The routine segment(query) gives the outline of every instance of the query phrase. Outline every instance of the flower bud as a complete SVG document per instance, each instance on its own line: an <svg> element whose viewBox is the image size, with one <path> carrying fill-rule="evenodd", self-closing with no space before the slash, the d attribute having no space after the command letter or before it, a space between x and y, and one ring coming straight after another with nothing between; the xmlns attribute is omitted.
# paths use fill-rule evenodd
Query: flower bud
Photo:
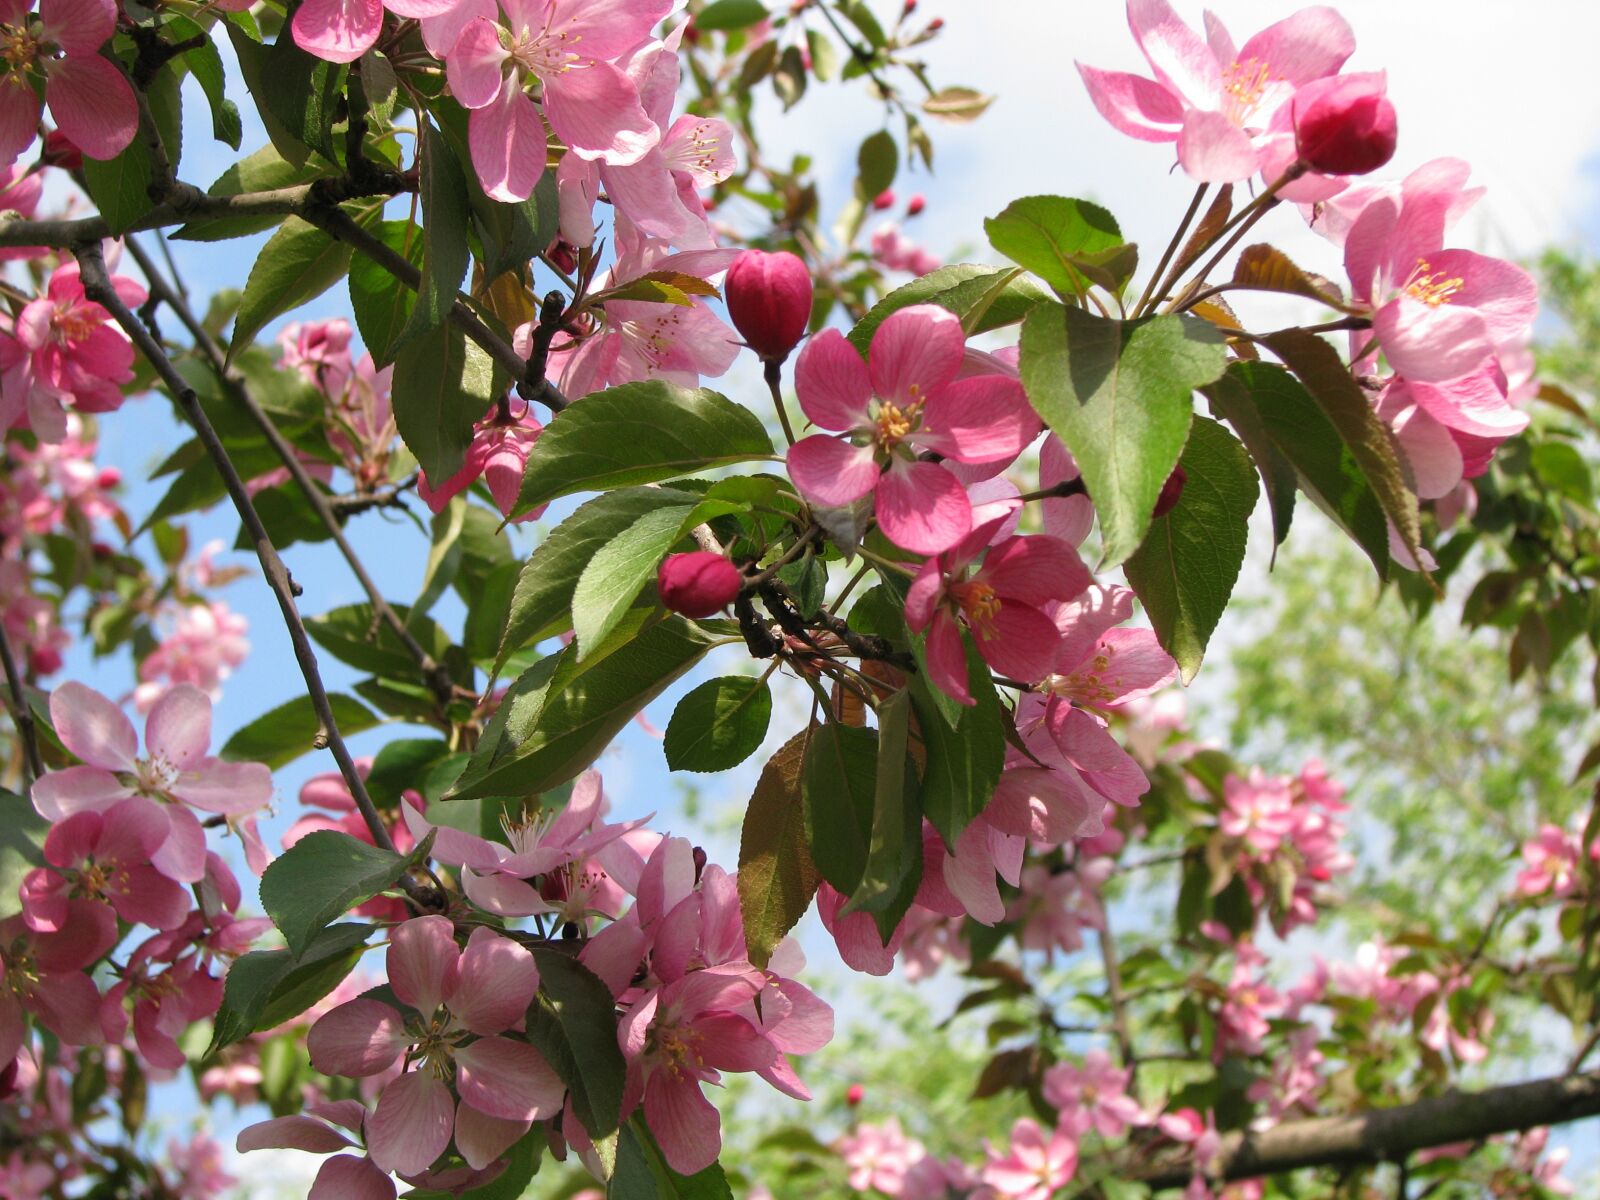
<svg viewBox="0 0 1600 1200"><path fill-rule="evenodd" d="M1182 466L1175 466L1168 478L1164 483L1156 501L1153 512L1153 518L1159 518L1172 511L1178 504L1188 477Z"/></svg>
<svg viewBox="0 0 1600 1200"><path fill-rule="evenodd" d="M913 195L907 203L906 214L907 217L914 217L920 215L924 210L926 206L926 201L923 194L919 193Z"/></svg>
<svg viewBox="0 0 1600 1200"><path fill-rule="evenodd" d="M865 1092L863 1087L860 1083L850 1084L846 1094L846 1102L849 1107L853 1108L859 1106L864 1098Z"/></svg>
<svg viewBox="0 0 1600 1200"><path fill-rule="evenodd" d="M48 165L56 166L66 170L82 169L83 157L81 150L63 134L58 130L50 130L45 137L41 159Z"/></svg>
<svg viewBox="0 0 1600 1200"><path fill-rule="evenodd" d="M1368 173L1385 165L1394 155L1397 139L1396 111L1387 97L1385 74L1381 72L1327 77L1298 89L1291 104L1299 160L1319 173L1333 175L1356 175Z"/></svg>
<svg viewBox="0 0 1600 1200"><path fill-rule="evenodd" d="M658 588L661 600L668 609L692 618L707 617L723 609L738 595L742 580L739 570L722 555L704 551L669 555L663 562L658 573Z"/></svg>
<svg viewBox="0 0 1600 1200"><path fill-rule="evenodd" d="M727 271L724 289L730 319L743 338L765 361L781 362L804 336L812 309L813 287L810 273L802 260L788 252L767 253L755 249L742 252Z"/></svg>
<svg viewBox="0 0 1600 1200"><path fill-rule="evenodd" d="M895 193L891 190L885 190L872 199L872 207L878 211L884 211L892 207L895 202Z"/></svg>

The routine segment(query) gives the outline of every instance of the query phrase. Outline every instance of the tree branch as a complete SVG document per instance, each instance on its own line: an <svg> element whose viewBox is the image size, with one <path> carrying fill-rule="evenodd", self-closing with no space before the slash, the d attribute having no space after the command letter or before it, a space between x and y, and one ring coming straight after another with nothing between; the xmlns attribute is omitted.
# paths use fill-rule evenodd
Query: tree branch
<svg viewBox="0 0 1600 1200"><path fill-rule="evenodd" d="M8 706L21 743L26 774L24 792L36 780L42 777L45 771L38 745L34 719L23 688L23 679L3 626L0 623L0 659L8 686L10 699Z"/></svg>
<svg viewBox="0 0 1600 1200"><path fill-rule="evenodd" d="M1454 1092L1408 1104L1363 1113L1290 1122L1260 1133L1236 1132L1224 1136L1215 1179L1232 1180L1272 1175L1307 1167L1362 1165L1401 1160L1416 1151L1600 1115L1600 1070L1579 1075L1548 1078L1473 1092ZM1135 1167L1130 1175L1155 1188L1183 1186L1194 1174L1193 1158L1185 1151L1162 1156L1144 1168Z"/></svg>
<svg viewBox="0 0 1600 1200"><path fill-rule="evenodd" d="M174 395L218 470L255 549L267 581L279 606L320 727L314 744L331 749L342 776L377 846L394 853L395 846L343 739L308 636L295 604L296 586L263 525L244 484L199 402L196 392L177 371L163 350L116 292L107 273L99 239L72 246L87 297L105 307ZM407 876L402 882L411 898L423 909L437 908L437 896L428 888Z"/></svg>

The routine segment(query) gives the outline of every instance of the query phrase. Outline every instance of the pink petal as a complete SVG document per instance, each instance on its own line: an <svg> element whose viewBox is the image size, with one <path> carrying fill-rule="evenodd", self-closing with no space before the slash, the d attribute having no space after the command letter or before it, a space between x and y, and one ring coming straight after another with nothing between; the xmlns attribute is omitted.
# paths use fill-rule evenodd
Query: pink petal
<svg viewBox="0 0 1600 1200"><path fill-rule="evenodd" d="M450 1011L462 1026L480 1035L501 1033L523 1019L539 985L539 974L532 955L525 947L481 925L473 931L461 956L457 981L449 998Z"/></svg>
<svg viewBox="0 0 1600 1200"><path fill-rule="evenodd" d="M977 648L987 663L1001 674L1028 682L1035 682L1046 674L1058 635L1055 625L1039 610L1023 603L1005 599L996 615L989 622L979 622L974 629Z"/></svg>
<svg viewBox="0 0 1600 1200"><path fill-rule="evenodd" d="M96 1045L104 1041L100 1017L102 997L90 976L75 972L49 976L27 994L27 1002L36 1018L65 1043L74 1046Z"/></svg>
<svg viewBox="0 0 1600 1200"><path fill-rule="evenodd" d="M126 77L106 60L93 53L70 55L47 66L46 101L57 126L87 157L102 160L114 158L130 143L137 128L137 103Z"/></svg>
<svg viewBox="0 0 1600 1200"><path fill-rule="evenodd" d="M457 1148L470 1166L480 1170L497 1159L530 1129L532 1123L527 1120L509 1121L487 1115L463 1102L457 1109L454 1135Z"/></svg>
<svg viewBox="0 0 1600 1200"><path fill-rule="evenodd" d="M1128 0L1128 19L1131 31L1159 81L1176 93L1190 106L1206 106L1216 101L1221 89L1221 69L1209 46L1178 17L1166 0Z"/></svg>
<svg viewBox="0 0 1600 1200"><path fill-rule="evenodd" d="M768 1029L767 1036L775 1048L784 1053L804 1055L814 1053L832 1041L835 1025L833 1009L807 988L791 979L779 979L777 983L783 997L790 1005L790 1013L775 1027Z"/></svg>
<svg viewBox="0 0 1600 1200"><path fill-rule="evenodd" d="M452 922L444 916L428 915L405 921L392 932L387 965L390 983L396 996L404 1003L416 1009L426 1019L431 1017L457 985L461 952L455 941Z"/></svg>
<svg viewBox="0 0 1600 1200"><path fill-rule="evenodd" d="M871 494L879 479L879 471L872 447L860 447L826 434L817 434L802 439L789 448L786 461L791 478L808 502L826 507L843 507Z"/></svg>
<svg viewBox="0 0 1600 1200"><path fill-rule="evenodd" d="M386 1085L367 1124L367 1142L372 1161L380 1170L406 1175L418 1174L432 1165L449 1145L454 1119L454 1104L448 1087L428 1069L408 1071Z"/></svg>
<svg viewBox="0 0 1600 1200"><path fill-rule="evenodd" d="M24 83L15 82L16 76L8 74L4 83L0 85L0 162L13 163L36 139L42 107L32 89Z"/></svg>
<svg viewBox="0 0 1600 1200"><path fill-rule="evenodd" d="M15 1061L22 1047L26 1031L22 1010L16 999L9 991L0 994L0 1061L8 1065Z"/></svg>
<svg viewBox="0 0 1600 1200"><path fill-rule="evenodd" d="M937 464L924 462L908 463L897 458L880 478L876 491L877 519L885 535L898 546L918 554L934 554L950 548L967 535L971 527L971 507L965 491L950 473Z"/></svg>
<svg viewBox="0 0 1600 1200"><path fill-rule="evenodd" d="M544 170L546 141L543 123L531 99L518 88L506 86L494 102L471 112L468 125L470 155L484 190L492 198L506 202L520 202L531 195Z"/></svg>
<svg viewBox="0 0 1600 1200"><path fill-rule="evenodd" d="M1373 332L1377 334L1382 349L1395 371L1409 379L1432 382L1454 379L1478 368L1494 349L1486 320L1477 311L1446 303L1434 307L1404 294L1381 308L1374 316Z"/></svg>
<svg viewBox="0 0 1600 1200"><path fill-rule="evenodd" d="M993 375L960 380L939 391L926 405L922 430L915 436L915 443L963 463L1007 462L1015 458L1037 435L1043 426L1018 381Z"/></svg>
<svg viewBox="0 0 1600 1200"><path fill-rule="evenodd" d="M588 940L579 956L579 961L603 981L615 996L621 995L629 986L648 949L648 936L636 925L625 920L610 924Z"/></svg>
<svg viewBox="0 0 1600 1200"><path fill-rule="evenodd" d="M272 795L271 770L263 763L229 762L214 758L202 760L194 770L185 772L173 785L171 791L174 796L204 811L235 816L241 816L258 811L270 802Z"/></svg>
<svg viewBox="0 0 1600 1200"><path fill-rule="evenodd" d="M944 593L944 572L941 566L942 559L928 559L919 570L908 589L905 604L905 617L908 627L914 632L923 632L934 618L937 603Z"/></svg>
<svg viewBox="0 0 1600 1200"><path fill-rule="evenodd" d="M679 1174L692 1175L714 1164L721 1149L720 1116L703 1094L698 1080L689 1075L671 1076L664 1072L657 1072L646 1081L643 1104L646 1121L657 1140L668 1164Z"/></svg>
<svg viewBox="0 0 1600 1200"><path fill-rule="evenodd" d="M306 1200L394 1200L396 1190L393 1181L367 1158L350 1155L339 1155L325 1161L319 1169Z"/></svg>
<svg viewBox="0 0 1600 1200"><path fill-rule="evenodd" d="M261 1149L296 1149L321 1154L331 1153L352 1146L351 1141L322 1121L306 1116L295 1115L275 1118L253 1124L240 1131L236 1139L236 1148L241 1154Z"/></svg>
<svg viewBox="0 0 1600 1200"><path fill-rule="evenodd" d="M39 14L44 33L68 55L93 54L115 33L116 7L112 0L39 0Z"/></svg>
<svg viewBox="0 0 1600 1200"><path fill-rule="evenodd" d="M469 868L462 873L462 887L467 896L474 904L488 912L505 917L522 917L553 911L553 906L541 896L537 890L522 879L496 872L480 873Z"/></svg>
<svg viewBox="0 0 1600 1200"><path fill-rule="evenodd" d="M109 771L95 766L75 766L49 772L34 783L31 794L36 810L48 820L56 821L75 813L104 811L133 794L131 789Z"/></svg>
<svg viewBox="0 0 1600 1200"><path fill-rule="evenodd" d="M1347 21L1334 8L1316 6L1299 11L1252 36L1233 56L1243 63L1253 59L1268 66L1273 77L1299 86L1320 78L1337 74L1356 48L1355 37Z"/></svg>
<svg viewBox="0 0 1600 1200"><path fill-rule="evenodd" d="M1478 371L1438 384L1431 384L1413 380L1405 381L1406 396L1440 423L1460 432L1486 438L1504 438L1520 432L1529 424L1529 415L1512 405L1505 394L1498 364L1488 360Z"/></svg>
<svg viewBox="0 0 1600 1200"><path fill-rule="evenodd" d="M505 1120L531 1120L548 1118L560 1112L564 1102L565 1086L557 1074L530 1044L501 1037L482 1038L456 1051L457 1087L463 1102L487 1115Z"/></svg>
<svg viewBox="0 0 1600 1200"><path fill-rule="evenodd" d="M1246 179L1258 170L1258 153L1250 138L1222 112L1193 109L1186 113L1183 128L1178 140L1178 159L1189 177L1202 183L1228 183Z"/></svg>
<svg viewBox="0 0 1600 1200"><path fill-rule="evenodd" d="M305 0L296 12L292 24L293 40L300 48L324 60L337 63L353 62L374 45L381 31L384 7L381 0Z"/></svg>
<svg viewBox="0 0 1600 1200"><path fill-rule="evenodd" d="M461 34L470 23L480 18L493 21L499 13L494 0L460 0L440 15L424 18L420 24L424 43L433 55L446 63L447 69L451 64L449 60Z"/></svg>
<svg viewBox="0 0 1600 1200"><path fill-rule="evenodd" d="M660 131L644 112L636 87L629 78L609 62L595 61L581 69L553 75L545 81L544 110L552 129L570 149L585 158L600 159L616 166L637 162L659 142Z"/></svg>
<svg viewBox="0 0 1600 1200"><path fill-rule="evenodd" d="M1098 650L1106 662L1106 667L1095 672L1101 684L1111 695L1110 703L1120 704L1149 694L1175 681L1179 671L1178 665L1161 645L1153 630L1123 628L1109 630L1101 640Z"/></svg>
<svg viewBox="0 0 1600 1200"><path fill-rule="evenodd" d="M965 339L959 318L947 310L928 303L897 310L886 319L873 335L868 356L868 368L873 391L881 399L901 407L922 402L956 378L964 359Z"/></svg>
<svg viewBox="0 0 1600 1200"><path fill-rule="evenodd" d="M795 369L795 388L800 405L806 416L819 428L842 431L870 425L871 384L866 362L839 330L830 328L811 337L799 355Z"/></svg>
<svg viewBox="0 0 1600 1200"><path fill-rule="evenodd" d="M963 704L974 704L968 686L968 666L959 625L948 612L938 612L934 617L928 631L926 650L929 672L932 682L945 693Z"/></svg>
<svg viewBox="0 0 1600 1200"><path fill-rule="evenodd" d="M1496 342L1519 342L1525 339L1538 310L1538 287L1529 272L1507 261L1463 250L1442 250L1428 257L1429 272L1447 278L1459 278L1464 282L1448 303L1473 309L1483 316Z"/></svg>
<svg viewBox="0 0 1600 1200"><path fill-rule="evenodd" d="M1183 105L1175 95L1160 84L1142 77L1122 72L1102 70L1077 63L1077 67L1097 111L1118 131L1140 140L1158 142L1176 140L1183 119Z"/></svg>
<svg viewBox="0 0 1600 1200"><path fill-rule="evenodd" d="M424 815L409 804L402 806L402 814L408 830L418 842L436 830L432 856L439 861L454 866L468 866L483 870L493 870L499 861L491 844L487 840L447 826L436 826L428 822Z"/></svg>
<svg viewBox="0 0 1600 1200"><path fill-rule="evenodd" d="M151 863L160 873L179 883L197 883L206 876L206 851L205 832L195 815L189 809L176 805L160 805L153 801L145 801L165 815L168 823L168 835L161 847L151 858Z"/></svg>
<svg viewBox="0 0 1600 1200"><path fill-rule="evenodd" d="M155 704L148 715L145 730L145 741L148 752L153 756L159 756L177 770L186 770L205 755L211 741L212 705L208 696L197 688L186 684L179 684L167 691Z"/></svg>
<svg viewBox="0 0 1600 1200"><path fill-rule="evenodd" d="M77 682L66 682L54 690L50 702L50 712L57 734L68 749L89 765L113 771L135 771L138 746L137 735L122 710L101 694Z"/></svg>
<svg viewBox="0 0 1600 1200"><path fill-rule="evenodd" d="M498 99L504 101L504 92L513 90L504 78L503 65L508 55L500 40L498 29L490 12L466 25L445 58L448 80L454 97L467 109L484 108Z"/></svg>
<svg viewBox="0 0 1600 1200"><path fill-rule="evenodd" d="M356 999L337 1006L317 1020L308 1032L307 1047L313 1067L324 1074L361 1078L381 1073L393 1065L410 1043L401 1014L391 1006L376 1000Z"/></svg>
<svg viewBox="0 0 1600 1200"><path fill-rule="evenodd" d="M385 9L401 17L420 19L436 17L455 11L460 0L383 0Z"/></svg>
<svg viewBox="0 0 1600 1200"><path fill-rule="evenodd" d="M1000 897L995 872L993 852L990 845L991 828L980 819L970 822L956 843L956 854L946 856L944 863L944 878L946 885L962 904L969 916L981 924L990 925L1004 918L1005 906Z"/></svg>
<svg viewBox="0 0 1600 1200"><path fill-rule="evenodd" d="M1462 480L1464 467L1462 454L1449 430L1420 408L1413 405L1393 421L1391 427L1411 470L1413 490L1419 499L1437 499L1451 492Z"/></svg>
<svg viewBox="0 0 1600 1200"><path fill-rule="evenodd" d="M1093 584L1093 578L1071 545L1047 535L1010 537L991 549L976 577L990 585L999 596L1037 606L1052 600L1069 600L1083 593Z"/></svg>

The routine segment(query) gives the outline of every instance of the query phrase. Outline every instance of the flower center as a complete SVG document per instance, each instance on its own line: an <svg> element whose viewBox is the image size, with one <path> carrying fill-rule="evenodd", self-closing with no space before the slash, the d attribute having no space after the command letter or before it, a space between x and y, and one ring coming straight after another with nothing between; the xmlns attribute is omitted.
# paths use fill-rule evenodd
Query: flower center
<svg viewBox="0 0 1600 1200"><path fill-rule="evenodd" d="M26 26L0 25L0 56L9 72L18 74L36 65L45 54L46 47L33 28Z"/></svg>
<svg viewBox="0 0 1600 1200"><path fill-rule="evenodd" d="M57 341L61 343L79 342L87 339L101 322L79 305L57 307L52 313L51 324Z"/></svg>
<svg viewBox="0 0 1600 1200"><path fill-rule="evenodd" d="M1460 276L1445 277L1444 272L1434 272L1426 260L1420 259L1403 286L1404 292L1419 301L1433 307L1448 303L1464 286L1464 278Z"/></svg>
<svg viewBox="0 0 1600 1200"><path fill-rule="evenodd" d="M147 759L136 759L137 773L137 784L140 794L166 800L166 794L181 774L179 770L168 758L157 752Z"/></svg>
<svg viewBox="0 0 1600 1200"><path fill-rule="evenodd" d="M694 1032L675 1025L655 1029L655 1054L659 1067L675 1077L685 1074L691 1059L695 1066L703 1067L703 1060L698 1051L699 1036Z"/></svg>
<svg viewBox="0 0 1600 1200"><path fill-rule="evenodd" d="M530 812L525 811L521 821L514 819L508 812L501 815L501 827L511 849L518 854L528 853L538 848L545 834L554 822L555 814L540 807Z"/></svg>
<svg viewBox="0 0 1600 1200"><path fill-rule="evenodd" d="M687 135L676 140L668 159L668 165L673 168L690 172L711 173L715 170L717 153L721 140L712 134L710 122L702 121L693 126Z"/></svg>
<svg viewBox="0 0 1600 1200"><path fill-rule="evenodd" d="M1223 111L1233 124L1243 126L1256 111L1272 78L1268 64L1252 57L1242 62L1235 60L1224 73L1222 81Z"/></svg>
<svg viewBox="0 0 1600 1200"><path fill-rule="evenodd" d="M564 32L554 34L548 27L536 33L524 26L520 31L511 34L507 48L511 62L524 71L544 80L563 73L581 63L581 56L572 50L583 36Z"/></svg>
<svg viewBox="0 0 1600 1200"><path fill-rule="evenodd" d="M668 360L673 354L681 318L675 305L673 311L647 320L627 320L617 327L630 346L646 360L645 367L648 374L668 368Z"/></svg>
<svg viewBox="0 0 1600 1200"><path fill-rule="evenodd" d="M990 584L975 580L953 585L951 593L968 625L982 636L988 637L994 634L994 625L1003 604Z"/></svg>
<svg viewBox="0 0 1600 1200"><path fill-rule="evenodd" d="M891 450L917 427L922 401L915 399L904 408L886 402L880 403L875 420L874 439L883 450Z"/></svg>

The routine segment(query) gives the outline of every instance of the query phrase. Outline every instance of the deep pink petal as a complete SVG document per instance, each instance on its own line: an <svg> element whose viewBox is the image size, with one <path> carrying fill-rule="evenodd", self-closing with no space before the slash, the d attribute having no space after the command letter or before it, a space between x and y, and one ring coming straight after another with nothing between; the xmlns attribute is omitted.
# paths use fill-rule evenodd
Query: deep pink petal
<svg viewBox="0 0 1600 1200"><path fill-rule="evenodd" d="M905 617L908 627L914 632L923 632L935 615L935 605L944 592L944 573L941 567L941 560L929 559L919 570L908 589L905 605Z"/></svg>
<svg viewBox="0 0 1600 1200"><path fill-rule="evenodd" d="M828 434L817 434L802 439L791 446L787 454L787 465L793 482L807 500L824 507L841 507L852 503L871 493L878 482L880 473L871 447L859 447Z"/></svg>
<svg viewBox="0 0 1600 1200"><path fill-rule="evenodd" d="M294 43L309 53L330 62L347 63L355 61L374 45L381 31L384 5L381 0L305 0L296 12L291 26Z"/></svg>
<svg viewBox="0 0 1600 1200"><path fill-rule="evenodd" d="M96 1045L104 1040L100 1018L102 998L92 979L81 973L72 972L47 977L27 993L25 1002L39 1021L64 1042L74 1046Z"/></svg>
<svg viewBox="0 0 1600 1200"><path fill-rule="evenodd" d="M456 1051L457 1086L463 1102L485 1114L505 1120L531 1120L552 1117L561 1111L565 1095L565 1085L536 1049L526 1043L501 1037L482 1038Z"/></svg>
<svg viewBox="0 0 1600 1200"><path fill-rule="evenodd" d="M1176 140L1183 120L1183 105L1174 94L1157 82L1128 73L1104 70L1077 63L1077 67L1096 109L1118 131L1140 140L1158 142Z"/></svg>
<svg viewBox="0 0 1600 1200"><path fill-rule="evenodd" d="M492 198L506 202L520 202L531 195L544 170L546 143L543 123L532 100L518 88L506 86L494 102L472 111L468 125L470 155L484 191Z"/></svg>
<svg viewBox="0 0 1600 1200"><path fill-rule="evenodd" d="M868 368L873 391L880 399L902 407L922 402L956 378L964 359L965 339L960 320L950 311L928 303L898 310L885 319L873 335L868 356Z"/></svg>
<svg viewBox="0 0 1600 1200"><path fill-rule="evenodd" d="M46 100L58 129L91 158L102 160L114 158L130 143L137 128L137 103L127 79L106 60L92 53L70 56L49 65Z"/></svg>
<svg viewBox="0 0 1600 1200"><path fill-rule="evenodd" d="M872 387L866 363L858 352L838 330L829 328L814 335L800 352L795 369L795 387L800 406L812 423L823 429L843 431L868 426Z"/></svg>
<svg viewBox="0 0 1600 1200"><path fill-rule="evenodd" d="M1034 683L1047 674L1058 633L1054 624L1038 609L1016 601L1006 600L992 619L978 622L974 628L977 647L987 663L1001 674Z"/></svg>
<svg viewBox="0 0 1600 1200"><path fill-rule="evenodd" d="M152 865L166 877L180 883L195 883L206 877L206 850L205 831L192 811L179 805L159 805L152 801L147 801L165 815L168 823L168 836L160 848L151 858Z"/></svg>
<svg viewBox="0 0 1600 1200"><path fill-rule="evenodd" d="M948 695L962 703L969 705L974 703L968 687L968 666L959 624L949 613L941 611L935 614L928 630L926 650L930 677L933 683Z"/></svg>
<svg viewBox="0 0 1600 1200"><path fill-rule="evenodd" d="M322 1016L312 1025L307 1038L307 1047L313 1067L321 1073L359 1078L377 1074L392 1066L410 1043L401 1014L391 1006L376 1000L356 999L338 1006Z"/></svg>
<svg viewBox="0 0 1600 1200"><path fill-rule="evenodd" d="M909 463L896 459L881 477L876 490L877 519L885 535L898 546L918 554L934 554L950 548L967 535L971 527L971 507L965 491L954 477L938 464L925 462Z"/></svg>
<svg viewBox="0 0 1600 1200"><path fill-rule="evenodd" d="M480 926L473 931L461 956L457 979L449 998L449 1009L460 1024L474 1033L484 1035L500 1033L523 1019L539 985L539 974L532 955L526 948L488 928Z"/></svg>
<svg viewBox="0 0 1600 1200"><path fill-rule="evenodd" d="M39 100L28 84L17 74L8 72L0 83L0 163L12 163L30 146L37 136L41 107Z"/></svg>
<svg viewBox="0 0 1600 1200"><path fill-rule="evenodd" d="M963 463L1010 462L1039 434L1042 424L1017 380L991 375L959 380L937 393L929 402L924 415L922 430L914 437L917 445Z"/></svg>
<svg viewBox="0 0 1600 1200"><path fill-rule="evenodd" d="M1093 584L1093 578L1071 545L1047 535L1014 536L994 546L989 552L976 577L987 583L1000 596L1037 606L1052 600L1070 600L1081 594Z"/></svg>
<svg viewBox="0 0 1600 1200"><path fill-rule="evenodd" d="M454 1121L454 1104L448 1086L428 1069L408 1071L386 1085L367 1124L367 1142L372 1161L380 1170L406 1175L418 1174L432 1165L449 1145Z"/></svg>
<svg viewBox="0 0 1600 1200"><path fill-rule="evenodd" d="M116 7L112 0L39 0L39 14L44 34L68 55L93 54L115 33Z"/></svg>
<svg viewBox="0 0 1600 1200"><path fill-rule="evenodd" d="M392 932L387 965L390 983L398 999L414 1008L426 1018L430 1018L456 986L461 952L455 941L452 922L444 916L428 915L405 921Z"/></svg>
<svg viewBox="0 0 1600 1200"><path fill-rule="evenodd" d="M65 746L87 764L113 771L134 771L138 744L136 732L121 709L101 694L77 682L68 682L59 686L51 695L50 712L57 734Z"/></svg>

